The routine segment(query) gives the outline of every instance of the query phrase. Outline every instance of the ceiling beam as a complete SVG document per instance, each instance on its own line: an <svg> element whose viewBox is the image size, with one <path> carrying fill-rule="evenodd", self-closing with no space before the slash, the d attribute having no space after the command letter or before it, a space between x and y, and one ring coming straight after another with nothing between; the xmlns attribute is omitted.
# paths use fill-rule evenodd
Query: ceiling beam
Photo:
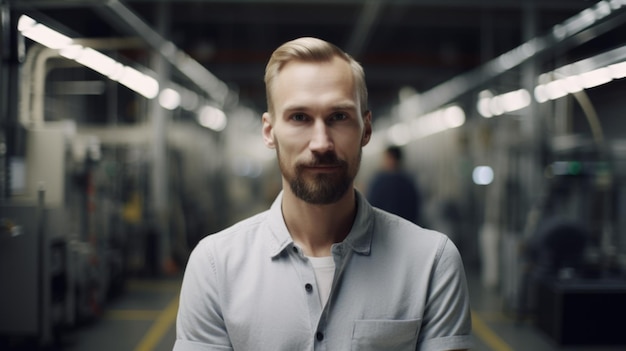
<svg viewBox="0 0 626 351"><path fill-rule="evenodd" d="M200 64L184 52L175 46L175 44L165 38L146 23L124 4L117 0L110 0L106 2L106 10L100 8L100 12L106 17L142 38L156 52L160 54L177 70L185 76L193 83L202 90L212 99L222 107L232 93L226 84L219 79Z"/></svg>
<svg viewBox="0 0 626 351"><path fill-rule="evenodd" d="M424 113L429 112L441 107L468 92L505 73L517 68L532 58L539 57L548 52L565 48L579 46L613 29L626 23L626 6L611 11L598 21L589 24L580 19L587 19L589 12L584 11L570 18L560 25L555 26L553 31L543 36L532 39L473 70L455 77L450 80L436 86L416 97L420 104L418 108ZM601 6L607 3L599 3L593 7L594 11L605 10L610 10L610 8ZM565 31L568 24L575 24L581 26L570 33Z"/></svg>

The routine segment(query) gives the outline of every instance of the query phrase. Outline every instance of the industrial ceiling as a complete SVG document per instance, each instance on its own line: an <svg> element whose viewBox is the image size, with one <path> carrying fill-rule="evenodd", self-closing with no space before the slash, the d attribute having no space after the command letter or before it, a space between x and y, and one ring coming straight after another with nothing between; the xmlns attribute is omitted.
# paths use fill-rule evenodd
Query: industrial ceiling
<svg viewBox="0 0 626 351"><path fill-rule="evenodd" d="M345 49L364 65L370 95L370 105L375 117L386 114L392 105L397 103L402 92L427 92L453 78L471 71L530 39L550 32L554 26L595 5L598 1L576 0L361 0L194 0L128 0L124 1L68 0L21 0L12 2L15 8L35 15L40 20L74 37L89 38L135 38L139 46L120 50L129 60L149 61L149 51L169 42L199 63L236 93L237 101L261 112L265 110L265 93L262 79L266 62L273 50L283 42L302 36L316 36L332 42ZM607 34L601 44L593 43L607 49L623 44L617 34ZM567 61L567 56L584 55L563 49L550 54L549 60Z"/></svg>

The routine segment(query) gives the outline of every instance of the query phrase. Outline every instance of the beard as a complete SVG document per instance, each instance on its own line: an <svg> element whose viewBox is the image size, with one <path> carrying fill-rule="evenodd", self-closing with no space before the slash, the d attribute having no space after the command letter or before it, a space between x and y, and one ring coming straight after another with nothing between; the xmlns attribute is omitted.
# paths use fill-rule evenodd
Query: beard
<svg viewBox="0 0 626 351"><path fill-rule="evenodd" d="M285 163L281 157L279 144L276 142L277 157L282 175L287 181L292 191L297 197L306 202L311 204L320 205L331 204L336 202L345 195L347 191L351 188L361 161L362 152L360 148L358 156L351 168L347 161L339 159L333 150L322 154L314 154L314 161L306 163L297 163L292 169ZM323 166L339 166L339 172L315 174L311 176L305 174L305 168L312 166Z"/></svg>

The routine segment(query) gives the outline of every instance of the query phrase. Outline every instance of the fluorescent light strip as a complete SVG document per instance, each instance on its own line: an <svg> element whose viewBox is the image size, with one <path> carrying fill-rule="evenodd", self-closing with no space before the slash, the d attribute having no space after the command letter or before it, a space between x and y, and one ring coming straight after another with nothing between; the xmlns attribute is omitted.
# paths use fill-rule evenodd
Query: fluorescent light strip
<svg viewBox="0 0 626 351"><path fill-rule="evenodd" d="M109 77L119 75L119 73L123 68L123 66L113 59L91 48L85 47L76 58L75 61L105 76Z"/></svg>
<svg viewBox="0 0 626 351"><path fill-rule="evenodd" d="M545 81L545 77L550 77L555 75L556 70L550 73L540 75L540 80L545 82L536 86L534 93L536 102L543 103L549 100L554 100L576 92L606 84L614 80L626 77L626 61L622 61L617 63L602 67L578 74L574 74L550 81Z"/></svg>
<svg viewBox="0 0 626 351"><path fill-rule="evenodd" d="M540 74L539 79L542 84L537 85L534 90L534 97L537 102L542 103L552 100L556 100L569 94L573 94L583 90L593 88L608 83L614 80L626 77L626 61L623 61L576 74L565 75L565 72L573 72L575 64L565 66L548 73ZM530 104L530 96L528 92L523 89L517 91L495 96L486 90L480 93L477 104L477 110L483 117L488 118L523 108ZM551 80L553 76L563 75L563 78ZM579 71L583 65L578 65Z"/></svg>
<svg viewBox="0 0 626 351"><path fill-rule="evenodd" d="M462 126L465 122L466 118L464 110L460 107L456 105L452 105L432 112L422 116L418 117L407 123L399 123L392 126L387 130L387 136L392 144L399 145L406 145L411 141L441 132L450 129Z"/></svg>
<svg viewBox="0 0 626 351"><path fill-rule="evenodd" d="M38 23L28 16L21 16L18 22L18 30L26 37L38 42L47 47L54 49L59 49L72 44L73 40L70 38L62 34L57 32L46 26Z"/></svg>
<svg viewBox="0 0 626 351"><path fill-rule="evenodd" d="M73 44L73 39L59 33L27 16L23 15L18 19L18 30L25 36L51 49L58 49L60 55L77 62L125 86L149 99L155 98L159 92L159 85L157 80L133 68L126 66L111 58L91 48Z"/></svg>
<svg viewBox="0 0 626 351"><path fill-rule="evenodd" d="M147 98L152 99L158 95L159 91L159 85L156 79L142 73L133 68L128 66L124 66L122 74L118 81L122 84L144 96Z"/></svg>
<svg viewBox="0 0 626 351"><path fill-rule="evenodd" d="M479 94L479 99L477 105L477 110L483 117L488 118L520 110L530 105L531 100L530 93L525 89L520 89L518 90L495 96L489 91L484 91Z"/></svg>
<svg viewBox="0 0 626 351"><path fill-rule="evenodd" d="M620 79L626 77L626 61L625 61L623 62L622 62L610 65L608 67L612 75L613 79Z"/></svg>

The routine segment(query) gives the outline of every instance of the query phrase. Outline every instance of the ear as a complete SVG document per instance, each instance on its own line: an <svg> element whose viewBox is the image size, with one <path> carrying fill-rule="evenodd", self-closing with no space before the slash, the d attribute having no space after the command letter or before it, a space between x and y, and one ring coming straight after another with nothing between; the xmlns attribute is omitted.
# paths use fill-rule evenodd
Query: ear
<svg viewBox="0 0 626 351"><path fill-rule="evenodd" d="M273 128L271 115L267 112L265 112L262 117L262 127L263 139L266 146L271 149L275 148L275 146Z"/></svg>
<svg viewBox="0 0 626 351"><path fill-rule="evenodd" d="M362 137L361 146L364 146L368 144L371 138L372 132L372 125L371 121L372 117L371 111L367 110L369 111L366 111L363 117L364 124L364 128Z"/></svg>

